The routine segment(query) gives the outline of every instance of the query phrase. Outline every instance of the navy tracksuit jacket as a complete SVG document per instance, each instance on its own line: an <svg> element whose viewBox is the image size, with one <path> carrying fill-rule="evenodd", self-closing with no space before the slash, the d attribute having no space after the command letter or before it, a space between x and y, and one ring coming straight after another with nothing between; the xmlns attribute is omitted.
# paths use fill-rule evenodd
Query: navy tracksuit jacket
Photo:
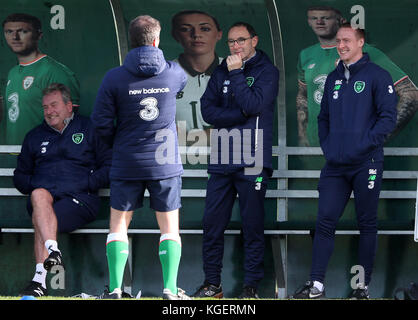
<svg viewBox="0 0 418 320"><path fill-rule="evenodd" d="M344 77L345 68L341 60L336 69L328 75L325 85L318 121L320 144L326 159L326 164L322 170L318 186L319 194L318 214L314 239L311 275L311 280L323 282L327 265L333 250L335 229L338 221L343 212L353 190L355 205L360 235L358 262L364 267L365 273L364 285L368 285L370 281L376 248L377 234L377 209L383 171L383 146L386 136L395 128L397 113L396 107L397 99L393 83L390 74L385 70L370 61L368 54L364 53L360 60L349 66L349 78Z"/></svg>
<svg viewBox="0 0 418 320"><path fill-rule="evenodd" d="M203 223L203 264L206 282L216 285L220 284L224 243L223 234L230 220L233 205L238 193L243 231L245 255L244 269L245 271L244 284L255 288L263 276L264 242L264 201L268 180L272 172L272 148L274 111L278 90L279 72L264 52L257 50L256 55L246 62L243 69L227 71L226 58L213 72L205 92L201 99L201 111L204 120L220 133L231 134L234 138L224 140L229 147L227 154L222 154L222 139L215 140L211 135L211 156L208 168L210 175L207 187L207 193ZM245 172L243 168L260 167L257 173ZM255 156L256 150L263 158L251 163L250 158Z"/></svg>
<svg viewBox="0 0 418 320"><path fill-rule="evenodd" d="M165 60L163 53L160 49L152 46L141 46L130 51L127 55L122 66L112 69L106 73L99 90L91 117L97 133L113 145L113 154L110 178L122 180L159 180L178 176L183 173L183 169L178 151L178 142L175 122L176 104L176 94L183 89L187 81L187 77L184 71L177 63Z"/></svg>
<svg viewBox="0 0 418 320"><path fill-rule="evenodd" d="M18 158L13 180L16 188L23 194L30 194L36 188L45 188L56 198L70 197L78 200L88 207L94 218L100 208L100 200L97 192L100 188L109 187L109 173L111 162L111 150L108 145L96 136L89 118L84 117L76 113L62 134L51 128L45 121L27 133L23 142L21 152Z"/></svg>

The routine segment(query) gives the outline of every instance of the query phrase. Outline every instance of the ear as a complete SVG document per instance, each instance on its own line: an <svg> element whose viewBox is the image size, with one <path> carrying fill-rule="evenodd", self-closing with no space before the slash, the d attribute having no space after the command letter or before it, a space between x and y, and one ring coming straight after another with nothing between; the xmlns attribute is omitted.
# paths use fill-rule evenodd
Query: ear
<svg viewBox="0 0 418 320"><path fill-rule="evenodd" d="M257 37L259 36L255 36L251 39L252 47L255 48L257 46L259 38Z"/></svg>
<svg viewBox="0 0 418 320"><path fill-rule="evenodd" d="M308 25L312 28L312 23L310 19L309 20L309 16L307 16L307 21Z"/></svg>
<svg viewBox="0 0 418 320"><path fill-rule="evenodd" d="M218 41L222 39L223 33L222 31L218 31L216 39Z"/></svg>
<svg viewBox="0 0 418 320"><path fill-rule="evenodd" d="M154 39L153 44L154 47L158 48L160 42L160 38L158 37Z"/></svg>
<svg viewBox="0 0 418 320"><path fill-rule="evenodd" d="M43 32L40 30L39 29L38 34L37 41L41 40L43 36Z"/></svg>
<svg viewBox="0 0 418 320"><path fill-rule="evenodd" d="M68 101L66 105L67 111L71 113L73 112L73 105L71 101Z"/></svg>
<svg viewBox="0 0 418 320"><path fill-rule="evenodd" d="M348 22L347 19L343 18L345 17L340 17L339 22L339 26L340 26L345 23Z"/></svg>

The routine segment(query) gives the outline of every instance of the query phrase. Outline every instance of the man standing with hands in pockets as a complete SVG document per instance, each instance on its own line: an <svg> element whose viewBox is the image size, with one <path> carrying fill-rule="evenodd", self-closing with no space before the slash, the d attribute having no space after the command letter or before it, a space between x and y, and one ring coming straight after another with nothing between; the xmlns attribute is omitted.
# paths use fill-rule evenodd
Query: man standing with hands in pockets
<svg viewBox="0 0 418 320"><path fill-rule="evenodd" d="M335 70L329 74L325 83L324 94L321 103L321 110L318 117L318 129L320 144L327 162L321 171L318 187L319 195L318 210L313 247L310 280L292 296L299 299L316 299L325 297L325 275L328 263L333 251L336 226L353 191L359 231L358 264L364 268L364 277L351 292L350 299L369 299L368 288L371 278L377 244L377 211L383 172L383 144L388 134L395 128L397 116L397 99L392 79L388 72L370 61L369 55L363 51L365 40L365 30L352 28L347 22L341 26L336 36L337 50L341 59Z"/></svg>

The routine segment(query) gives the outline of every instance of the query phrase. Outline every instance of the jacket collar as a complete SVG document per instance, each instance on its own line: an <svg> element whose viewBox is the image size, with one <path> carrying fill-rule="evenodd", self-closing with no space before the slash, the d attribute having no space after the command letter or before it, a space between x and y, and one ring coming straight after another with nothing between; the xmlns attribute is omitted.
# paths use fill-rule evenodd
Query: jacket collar
<svg viewBox="0 0 418 320"><path fill-rule="evenodd" d="M72 114L69 118L64 119L64 128L60 131L51 126L44 120L43 122L45 126L54 131L60 134L62 134L69 125L70 123L74 118L76 116L74 110Z"/></svg>
<svg viewBox="0 0 418 320"><path fill-rule="evenodd" d="M363 53L363 55L361 59L356 62L352 64L347 67L350 73L350 78L360 70L368 63L370 62L370 59L368 53ZM338 64L336 69L338 73L342 76L344 76L344 72L346 68L342 60L340 60Z"/></svg>
<svg viewBox="0 0 418 320"><path fill-rule="evenodd" d="M215 57L208 69L203 72L199 72L193 69L189 62L184 58L183 54L180 55L178 59L179 63L184 70L186 71L193 77L201 74L212 75L213 72L219 64L219 58L217 54L215 52Z"/></svg>

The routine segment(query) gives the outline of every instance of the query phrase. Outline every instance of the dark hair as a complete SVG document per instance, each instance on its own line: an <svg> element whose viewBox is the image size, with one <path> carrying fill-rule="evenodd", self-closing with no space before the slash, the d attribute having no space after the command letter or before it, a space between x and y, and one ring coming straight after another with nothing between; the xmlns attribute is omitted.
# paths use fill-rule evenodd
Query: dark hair
<svg viewBox="0 0 418 320"><path fill-rule="evenodd" d="M49 87L44 88L42 92L43 96L50 94L54 92L60 92L62 96L63 102L66 104L71 101L71 92L69 88L63 84L59 83L53 83L48 86Z"/></svg>
<svg viewBox="0 0 418 320"><path fill-rule="evenodd" d="M228 29L230 30L235 27L245 27L249 33L251 37L257 36L257 34L254 28L249 23L238 21L240 22L236 22Z"/></svg>
<svg viewBox="0 0 418 320"><path fill-rule="evenodd" d="M158 38L160 34L161 28L160 22L156 19L148 15L142 15L135 18L130 22L129 27L129 32L130 40L132 48L139 47L145 45L153 45L154 40Z"/></svg>
<svg viewBox="0 0 418 320"><path fill-rule="evenodd" d="M358 27L354 27L348 22L344 23L340 26L340 30L342 28L350 28L357 32L356 33L357 37L361 39L361 38L365 40L365 30Z"/></svg>
<svg viewBox="0 0 418 320"><path fill-rule="evenodd" d="M28 14L22 13L13 13L6 17L2 24L3 29L5 25L5 24L9 22L22 22L29 23L32 27L37 33L39 36L42 32L42 28L41 21L36 17Z"/></svg>
<svg viewBox="0 0 418 320"><path fill-rule="evenodd" d="M174 36L174 31L177 25L178 20L181 16L185 15L198 14L204 15L212 19L218 31L221 31L221 29L220 25L215 17L206 12L198 10L184 10L177 13L173 16L171 22L172 32L173 38Z"/></svg>

